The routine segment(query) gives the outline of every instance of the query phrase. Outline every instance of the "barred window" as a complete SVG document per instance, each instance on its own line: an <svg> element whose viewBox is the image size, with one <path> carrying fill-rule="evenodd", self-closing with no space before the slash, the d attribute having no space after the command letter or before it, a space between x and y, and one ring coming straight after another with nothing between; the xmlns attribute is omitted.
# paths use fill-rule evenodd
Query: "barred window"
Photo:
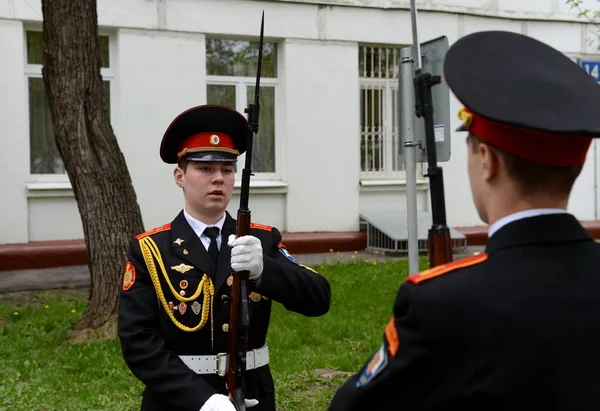
<svg viewBox="0 0 600 411"><path fill-rule="evenodd" d="M361 157L361 177L390 177L399 176L403 170L403 165L399 160L399 142L398 129L399 125L398 86L399 61L401 46L392 47L361 45L359 49L360 105L361 116L360 120L361 130L361 141L360 145Z"/></svg>

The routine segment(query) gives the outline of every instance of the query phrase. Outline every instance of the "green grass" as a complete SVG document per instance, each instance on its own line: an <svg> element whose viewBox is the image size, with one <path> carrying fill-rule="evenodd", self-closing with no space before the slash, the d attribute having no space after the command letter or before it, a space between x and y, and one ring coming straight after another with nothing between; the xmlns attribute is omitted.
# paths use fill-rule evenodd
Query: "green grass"
<svg viewBox="0 0 600 411"><path fill-rule="evenodd" d="M69 344L69 330L86 308L86 294L83 289L26 293L18 297L0 295L0 411L139 410L140 396L143 386L128 370L122 359L118 340L114 339L75 344ZM317 369L330 369L350 372L358 370L380 344L382 332L390 316L395 295L407 272L407 261L357 262L314 267L330 281L332 288L332 305L329 314L319 318L307 318L288 312L280 304L275 304L268 339L279 410L325 410L330 399L346 376L323 377L310 372Z"/></svg>

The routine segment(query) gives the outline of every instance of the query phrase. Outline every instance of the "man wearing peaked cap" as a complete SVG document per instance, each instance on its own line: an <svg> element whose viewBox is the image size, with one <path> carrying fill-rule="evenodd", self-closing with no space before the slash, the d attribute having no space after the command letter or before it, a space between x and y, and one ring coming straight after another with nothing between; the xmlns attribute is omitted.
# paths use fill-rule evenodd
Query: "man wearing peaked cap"
<svg viewBox="0 0 600 411"><path fill-rule="evenodd" d="M600 247L567 208L570 191L584 164L592 138L600 137L600 87L586 72L557 50L527 36L490 30L465 36L451 46L444 60L444 74L447 84L464 107L458 113L463 122L459 130L467 132L468 175L475 206L482 220L490 225L485 252L410 276L398 290L391 317L382 333L382 344L369 361L336 392L329 410L446 410L454 408L462 410L590 410L599 408L596 394L600 355Z"/></svg>
<svg viewBox="0 0 600 411"><path fill-rule="evenodd" d="M236 238L236 221L226 210L233 192L235 164L239 155L246 152L247 119L235 110L221 106L198 106L181 113L167 128L160 146L160 157L165 163L175 164L174 175L175 183L183 190L184 208L173 221L139 235L131 241L120 294L119 317L119 334L124 359L132 372L146 387L142 394L142 411L174 410L209 411L236 411L228 396L224 376L228 338L231 301L232 271L249 271L251 293L249 297L250 323L247 346L245 390L246 406L254 411L276 411L274 387L266 338L273 300L279 302L289 310L308 316L321 316L330 309L330 288L327 280L292 257L281 241L282 235L276 227L252 223L250 235Z"/></svg>
<svg viewBox="0 0 600 411"><path fill-rule="evenodd" d="M182 160L209 162L213 161L228 162L236 162L239 155L245 152L246 139L248 126L246 118L240 113L227 107L221 106L202 106L189 109L180 114L171 124L165 133L160 148L160 156L165 163L174 164L178 163Z"/></svg>

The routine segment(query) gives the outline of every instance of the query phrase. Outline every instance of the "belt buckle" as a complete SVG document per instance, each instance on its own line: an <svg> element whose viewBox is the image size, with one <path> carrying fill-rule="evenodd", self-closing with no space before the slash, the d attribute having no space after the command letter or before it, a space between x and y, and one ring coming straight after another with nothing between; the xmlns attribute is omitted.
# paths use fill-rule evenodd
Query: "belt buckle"
<svg viewBox="0 0 600 411"><path fill-rule="evenodd" d="M226 373L226 367L227 361L225 361L225 366L222 370L220 366L221 364L221 358L225 357L226 359L227 357L227 353L218 353L216 356L216 372L218 376L224 377Z"/></svg>

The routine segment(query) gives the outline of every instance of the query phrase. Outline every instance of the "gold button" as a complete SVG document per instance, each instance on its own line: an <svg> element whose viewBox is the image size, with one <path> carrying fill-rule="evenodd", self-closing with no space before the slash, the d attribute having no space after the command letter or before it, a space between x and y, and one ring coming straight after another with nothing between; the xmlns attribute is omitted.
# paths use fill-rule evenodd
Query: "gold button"
<svg viewBox="0 0 600 411"><path fill-rule="evenodd" d="M222 326L223 333L224 332L228 332L229 328L229 324L228 323L224 323Z"/></svg>
<svg viewBox="0 0 600 411"><path fill-rule="evenodd" d="M261 299L261 295L253 291L253 292L250 293L249 297L251 301L255 302L259 302Z"/></svg>

